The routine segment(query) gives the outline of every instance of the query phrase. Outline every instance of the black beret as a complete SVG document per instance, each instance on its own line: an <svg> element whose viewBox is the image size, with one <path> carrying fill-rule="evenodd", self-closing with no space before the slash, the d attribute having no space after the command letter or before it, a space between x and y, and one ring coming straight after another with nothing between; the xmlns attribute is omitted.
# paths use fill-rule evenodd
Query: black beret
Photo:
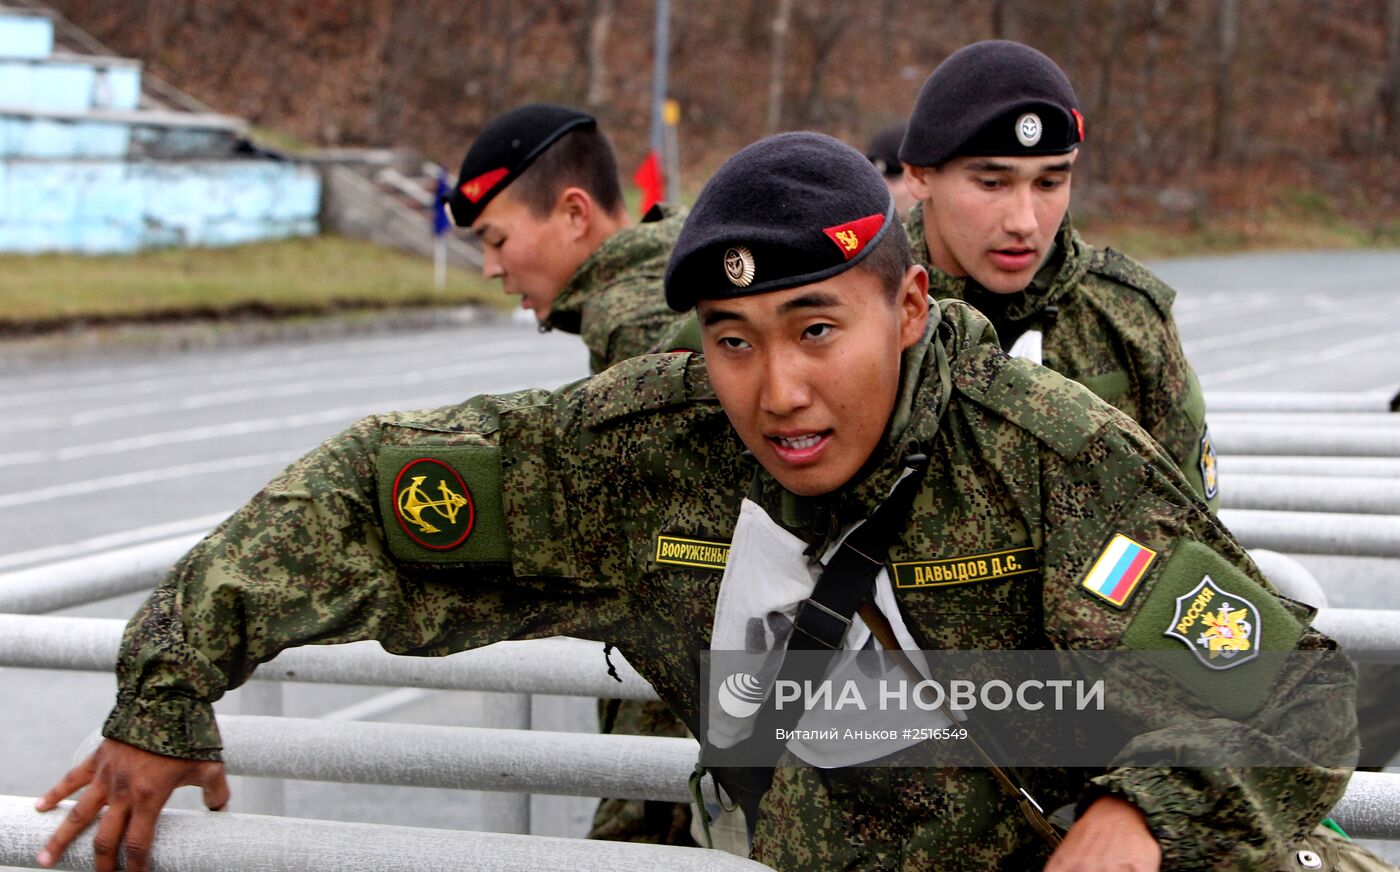
<svg viewBox="0 0 1400 872"><path fill-rule="evenodd" d="M1084 140L1083 116L1079 113L1077 97L1065 73L1048 56L1026 45L1001 39L974 43L956 51L933 71L920 91L899 155L903 161L915 166L938 166L953 158L971 156L1065 155Z"/></svg>
<svg viewBox="0 0 1400 872"><path fill-rule="evenodd" d="M900 176L903 171L899 156L900 147L906 133L907 122L901 121L883 128L873 136L866 150L866 156L879 172L886 176Z"/></svg>
<svg viewBox="0 0 1400 872"><path fill-rule="evenodd" d="M566 133L579 128L596 126L596 120L588 114L563 106L539 103L522 106L503 113L486 126L474 141L463 160L456 185L445 199L451 217L458 226L469 228L493 198L532 164L535 159Z"/></svg>
<svg viewBox="0 0 1400 872"><path fill-rule="evenodd" d="M683 226L670 257L665 276L665 298L671 308L682 312L694 306L697 300L735 297L791 288L827 279L856 265L875 248L894 221L894 204L882 177L859 151L824 134L784 133L761 140L733 155L705 185Z"/></svg>

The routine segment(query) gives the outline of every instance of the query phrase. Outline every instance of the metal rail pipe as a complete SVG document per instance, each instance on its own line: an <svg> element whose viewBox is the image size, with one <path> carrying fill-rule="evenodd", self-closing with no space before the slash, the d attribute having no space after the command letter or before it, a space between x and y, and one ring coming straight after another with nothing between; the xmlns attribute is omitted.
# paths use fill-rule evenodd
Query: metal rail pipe
<svg viewBox="0 0 1400 872"><path fill-rule="evenodd" d="M1238 474L1265 475L1329 476L1372 479L1383 478L1400 478L1400 458L1330 457L1247 455L1220 455L1219 463L1222 480L1226 481Z"/></svg>
<svg viewBox="0 0 1400 872"><path fill-rule="evenodd" d="M622 681L614 681L606 672L602 643L562 638L501 643L444 657L408 657L389 654L373 642L291 648L257 669L254 679L319 683L546 694L655 700L654 690L616 651L610 656ZM114 667L124 621L108 619L0 614L0 664L17 667L95 671L111 671Z"/></svg>
<svg viewBox="0 0 1400 872"><path fill-rule="evenodd" d="M1247 548L1265 548L1292 554L1311 554L1400 558L1400 517L1343 513L1271 511L1248 509L1222 509L1219 514L1221 520ZM1229 485L1222 481L1222 492Z"/></svg>
<svg viewBox="0 0 1400 872"><path fill-rule="evenodd" d="M1389 412L1397 391L1393 390L1345 393L1323 392L1269 392L1212 390L1206 392L1207 409L1212 413L1219 412L1252 411L1285 412Z"/></svg>
<svg viewBox="0 0 1400 872"><path fill-rule="evenodd" d="M37 614L153 588L165 575L173 564L205 536L204 532L184 535L0 575L0 612L14 614Z"/></svg>
<svg viewBox="0 0 1400 872"><path fill-rule="evenodd" d="M1343 797L1332 810L1331 816L1354 838L1400 840L1400 774L1364 772L1354 772Z"/></svg>
<svg viewBox="0 0 1400 872"><path fill-rule="evenodd" d="M761 872L768 867L721 851L630 843L284 818L221 812L166 810L161 814L150 862L154 872L268 872L289 869L316 872L431 872L448 869L470 872L535 872L563 869L585 872L653 872L672 869L681 872ZM0 795L0 865L36 868L35 858L69 807L43 814L34 811L32 799ZM94 869L91 838L83 835L70 847L59 868L85 870Z"/></svg>
<svg viewBox="0 0 1400 872"><path fill-rule="evenodd" d="M230 774L340 783L374 784L591 797L616 797L672 802L691 802L688 782L698 760L699 746L694 739L604 734L253 716L222 715L217 719L224 746L223 757ZM102 740L95 732L80 746L76 759L85 759ZM709 776L703 786L706 801L719 802Z"/></svg>
<svg viewBox="0 0 1400 872"><path fill-rule="evenodd" d="M1327 425L1255 424L1212 420L1210 428L1217 452L1224 454L1270 455L1312 455L1364 457L1400 457L1400 427L1349 429L1333 424Z"/></svg>
<svg viewBox="0 0 1400 872"><path fill-rule="evenodd" d="M1312 623L1318 630L1336 640L1354 661L1400 663L1400 610L1357 608L1321 608Z"/></svg>
<svg viewBox="0 0 1400 872"><path fill-rule="evenodd" d="M1213 430L1216 422L1227 422L1233 425L1258 425L1280 427L1296 427L1301 426L1340 429L1369 429L1400 428L1400 415L1389 412L1359 412L1353 413L1312 411L1290 412L1255 411L1222 411L1211 410L1209 418Z"/></svg>
<svg viewBox="0 0 1400 872"><path fill-rule="evenodd" d="M1223 479L1220 494L1222 507L1235 509L1400 515L1400 481L1320 476L1297 476L1233 474Z"/></svg>
<svg viewBox="0 0 1400 872"><path fill-rule="evenodd" d="M1263 573L1279 590L1284 596L1320 608L1328 606L1326 593L1311 572L1296 559L1272 550L1262 549L1250 549L1249 555Z"/></svg>

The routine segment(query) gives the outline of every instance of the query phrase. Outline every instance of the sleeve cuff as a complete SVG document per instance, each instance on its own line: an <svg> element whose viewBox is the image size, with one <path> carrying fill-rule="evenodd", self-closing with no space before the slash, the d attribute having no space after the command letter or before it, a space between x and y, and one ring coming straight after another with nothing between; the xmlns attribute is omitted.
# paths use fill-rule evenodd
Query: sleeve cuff
<svg viewBox="0 0 1400 872"><path fill-rule="evenodd" d="M1149 830L1162 849L1162 868L1178 870L1211 869L1219 858L1199 836L1198 829L1202 815L1207 812L1167 769L1121 769L1093 778L1077 805L1076 817L1098 798L1112 796L1131 803L1143 813Z"/></svg>
<svg viewBox="0 0 1400 872"><path fill-rule="evenodd" d="M184 697L171 697L160 699L120 699L103 726L103 736L159 754L193 760L221 761L222 744L211 705Z"/></svg>

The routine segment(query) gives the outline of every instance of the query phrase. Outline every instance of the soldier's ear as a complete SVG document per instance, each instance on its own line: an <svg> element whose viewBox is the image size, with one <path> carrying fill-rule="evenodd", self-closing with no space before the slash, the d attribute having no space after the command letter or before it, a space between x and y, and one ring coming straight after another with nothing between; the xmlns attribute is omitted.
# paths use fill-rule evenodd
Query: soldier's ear
<svg viewBox="0 0 1400 872"><path fill-rule="evenodd" d="M907 349L923 338L929 316L928 285L928 274L922 266L914 265L907 270L896 300L899 307L901 320L900 333L901 349Z"/></svg>
<svg viewBox="0 0 1400 872"><path fill-rule="evenodd" d="M596 205L589 194L580 187L568 187L560 193L556 206L556 215L565 222L571 239L581 238L588 234L595 214Z"/></svg>
<svg viewBox="0 0 1400 872"><path fill-rule="evenodd" d="M909 191L918 201L925 201L929 195L929 189L926 177L929 173L937 172L936 169L928 167L917 167L904 162L904 182Z"/></svg>

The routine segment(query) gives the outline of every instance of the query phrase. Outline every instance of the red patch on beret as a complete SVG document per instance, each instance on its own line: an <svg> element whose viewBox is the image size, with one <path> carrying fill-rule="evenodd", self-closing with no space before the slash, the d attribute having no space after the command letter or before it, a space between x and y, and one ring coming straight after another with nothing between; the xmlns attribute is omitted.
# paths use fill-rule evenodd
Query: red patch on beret
<svg viewBox="0 0 1400 872"><path fill-rule="evenodd" d="M860 253L883 226L885 218L883 214L875 214L824 229L823 232L837 245L846 261Z"/></svg>
<svg viewBox="0 0 1400 872"><path fill-rule="evenodd" d="M478 202L508 174L508 169L503 167L484 173L469 181L462 184L459 189L464 196L474 204Z"/></svg>

